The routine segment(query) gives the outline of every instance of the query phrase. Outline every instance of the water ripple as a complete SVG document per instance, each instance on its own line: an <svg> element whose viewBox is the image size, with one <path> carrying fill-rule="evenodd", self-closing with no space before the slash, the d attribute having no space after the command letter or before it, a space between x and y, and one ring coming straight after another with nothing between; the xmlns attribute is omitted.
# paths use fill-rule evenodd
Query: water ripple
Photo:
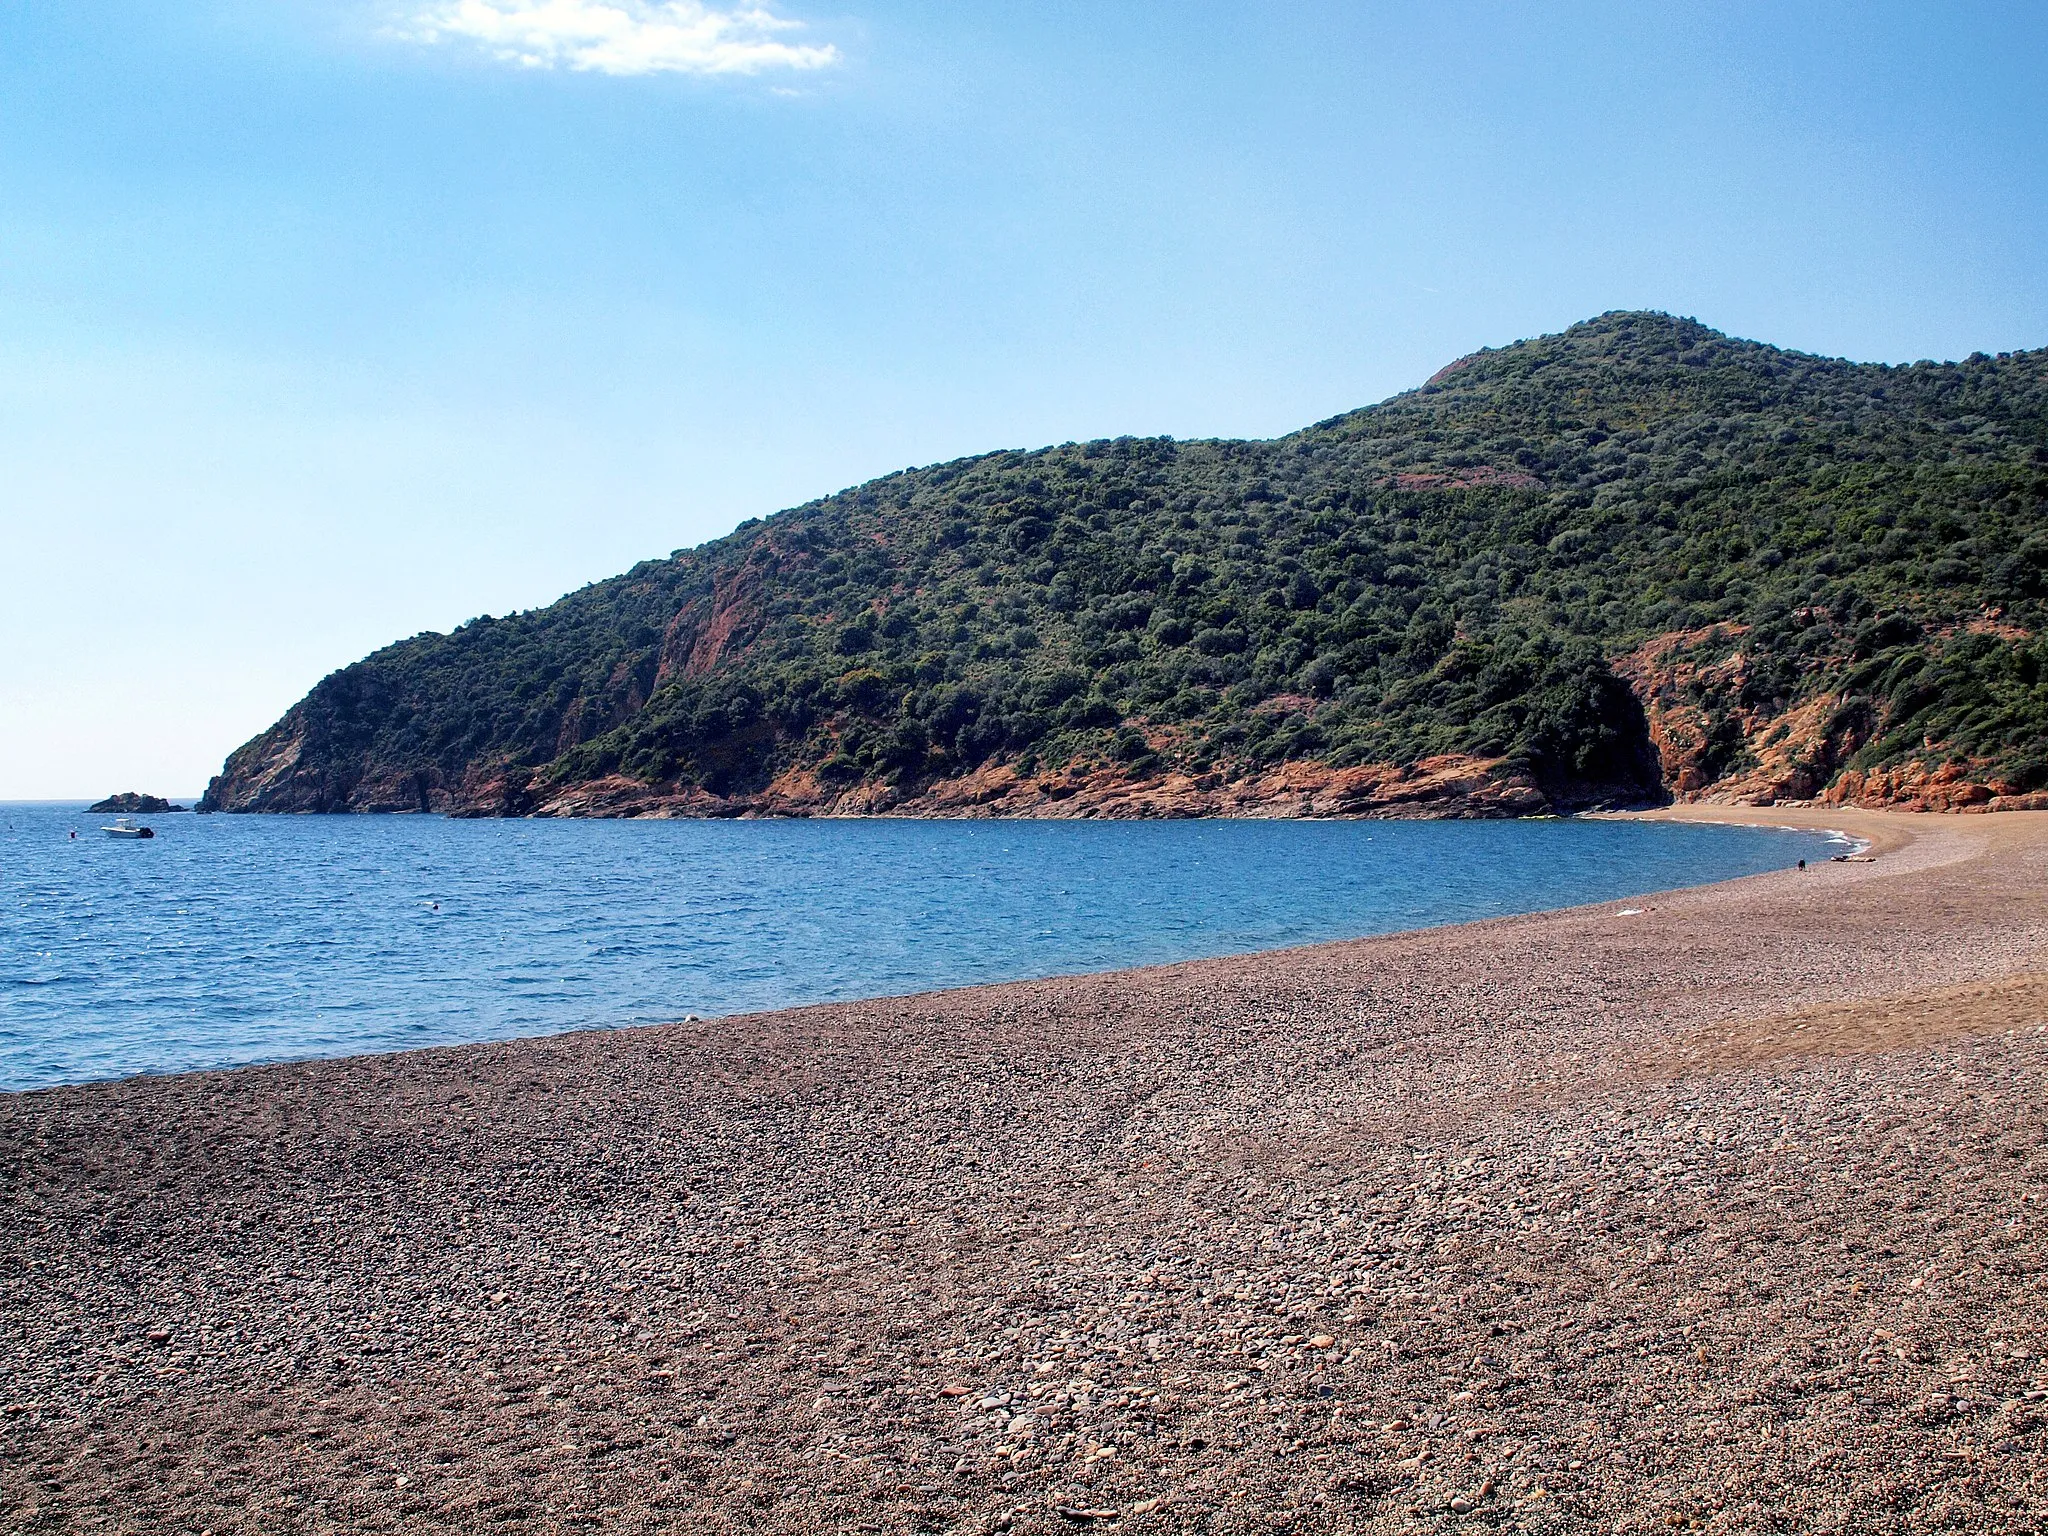
<svg viewBox="0 0 2048 1536"><path fill-rule="evenodd" d="M1828 851L1820 837L1744 828L1595 822L1433 823L486 822L414 817L163 817L149 842L105 840L76 808L15 806L0 815L0 1088L540 1033L1238 952L1625 896L1778 867Z"/></svg>

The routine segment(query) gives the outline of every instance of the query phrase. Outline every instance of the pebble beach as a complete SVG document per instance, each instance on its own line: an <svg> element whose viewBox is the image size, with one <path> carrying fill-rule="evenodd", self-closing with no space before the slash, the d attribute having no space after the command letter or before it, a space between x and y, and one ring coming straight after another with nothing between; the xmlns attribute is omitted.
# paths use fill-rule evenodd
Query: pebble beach
<svg viewBox="0 0 2048 1536"><path fill-rule="evenodd" d="M0 1527L28 1532L521 1532L2028 1531L2048 1524L2048 812L1940 816L1703 808L1690 813L1841 828L1869 840L1873 857L1588 908L1223 960L641 1029L98 1084L0 1098Z"/></svg>

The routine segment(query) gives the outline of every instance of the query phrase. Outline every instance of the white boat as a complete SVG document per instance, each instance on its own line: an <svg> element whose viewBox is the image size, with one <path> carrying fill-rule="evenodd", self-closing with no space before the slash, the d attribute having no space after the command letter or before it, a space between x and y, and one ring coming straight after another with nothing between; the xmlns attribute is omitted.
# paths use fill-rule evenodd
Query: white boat
<svg viewBox="0 0 2048 1536"><path fill-rule="evenodd" d="M100 828L106 835L117 838L146 839L153 838L155 834L149 826L131 826L128 817L122 816L116 818L115 824Z"/></svg>

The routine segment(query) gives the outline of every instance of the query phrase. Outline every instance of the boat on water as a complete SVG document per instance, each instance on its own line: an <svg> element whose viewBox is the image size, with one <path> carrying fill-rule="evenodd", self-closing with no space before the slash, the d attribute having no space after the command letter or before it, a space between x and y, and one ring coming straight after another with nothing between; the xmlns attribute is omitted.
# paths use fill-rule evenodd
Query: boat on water
<svg viewBox="0 0 2048 1536"><path fill-rule="evenodd" d="M109 837L132 839L149 839L155 836L153 830L146 825L139 826L131 825L127 817L121 816L111 825L104 826L100 829Z"/></svg>

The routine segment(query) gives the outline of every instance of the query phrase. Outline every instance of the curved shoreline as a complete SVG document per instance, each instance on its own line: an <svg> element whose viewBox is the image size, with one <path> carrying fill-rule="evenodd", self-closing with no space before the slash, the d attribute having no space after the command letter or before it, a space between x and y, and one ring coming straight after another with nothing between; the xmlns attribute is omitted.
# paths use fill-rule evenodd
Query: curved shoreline
<svg viewBox="0 0 2048 1536"><path fill-rule="evenodd" d="M407 1049L754 1012L1266 951L1654 893L1842 852L1817 836L1748 830L1689 831L1555 820L1516 824L1235 822L1119 827L1030 824L980 827L873 817L854 827L689 829L487 828L436 819L376 825L214 823L165 853L180 900L152 905L131 929L136 963L27 995L11 1042L0 1041L0 1090L32 1091L62 1084ZM333 927L332 969L316 973L274 944L245 968L229 929L182 921L191 903L229 902L246 926L313 922ZM466 945L449 965L415 919L427 894L447 903ZM433 868L415 881L328 875L343 848L379 864ZM122 999L167 986L186 997L143 1028ZM326 900L310 908L269 865L305 860ZM55 894L27 913L48 950L67 934ZM226 875L244 858L263 866L250 877ZM388 947L388 964L362 961Z"/></svg>
<svg viewBox="0 0 2048 1536"><path fill-rule="evenodd" d="M1871 852L1882 854L1902 850L1919 837L1954 826L1968 825L1954 813L1904 812L1812 804L1764 807L1687 803L1638 812L1620 813L1620 819L1773 827L1801 830L1840 832L1866 840ZM1998 816L2039 817L2039 812L1999 812Z"/></svg>
<svg viewBox="0 0 2048 1536"><path fill-rule="evenodd" d="M1829 864L1663 893L1626 918L1609 904L1276 952L684 1024L58 1089L0 1099L0 1360L14 1405L0 1424L0 1523L68 1530L718 1529L1050 1532L1111 1519L1128 1531L1455 1531L1470 1519L1533 1529L2007 1528L2038 1521L2048 1428L2029 1394L2048 1394L2048 1234L2034 1198L2048 1174L2048 815L1873 824L1896 840L1874 864ZM1864 831L1868 812L1700 807L1684 813Z"/></svg>

